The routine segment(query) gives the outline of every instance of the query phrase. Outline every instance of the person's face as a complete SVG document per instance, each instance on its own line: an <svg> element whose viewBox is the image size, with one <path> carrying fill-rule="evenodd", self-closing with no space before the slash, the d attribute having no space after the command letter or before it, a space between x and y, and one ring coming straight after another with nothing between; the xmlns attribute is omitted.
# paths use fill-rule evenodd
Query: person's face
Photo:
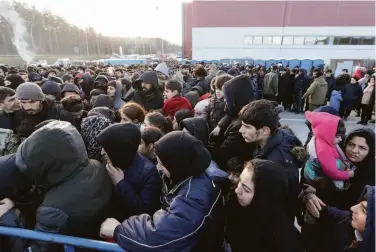
<svg viewBox="0 0 376 252"><path fill-rule="evenodd" d="M250 205L254 196L255 188L252 179L254 175L252 170L246 169L244 169L240 176L239 182L235 190L239 204L243 207Z"/></svg>
<svg viewBox="0 0 376 252"><path fill-rule="evenodd" d="M354 84L356 83L356 80L353 78L351 78L351 83Z"/></svg>
<svg viewBox="0 0 376 252"><path fill-rule="evenodd" d="M228 178L233 185L237 185L239 182L240 177L240 173L238 172L233 171L229 171L228 174Z"/></svg>
<svg viewBox="0 0 376 252"><path fill-rule="evenodd" d="M142 82L141 86L143 90L143 91L147 91L151 90L153 86L151 86L153 85L148 83Z"/></svg>
<svg viewBox="0 0 376 252"><path fill-rule="evenodd" d="M94 104L96 101L99 95L92 95L90 99L90 104Z"/></svg>
<svg viewBox="0 0 376 252"><path fill-rule="evenodd" d="M369 74L365 74L365 78L368 79L370 78L370 75Z"/></svg>
<svg viewBox="0 0 376 252"><path fill-rule="evenodd" d="M375 77L371 77L370 82L370 83L374 84L375 82Z"/></svg>
<svg viewBox="0 0 376 252"><path fill-rule="evenodd" d="M166 99L169 99L177 95L177 91L176 90L172 91L173 90L167 89L165 87L164 93L163 93Z"/></svg>
<svg viewBox="0 0 376 252"><path fill-rule="evenodd" d="M0 103L0 108L7 113L11 113L20 109L21 108L20 103L16 96L17 95L12 95L14 96L8 96L5 98L3 103Z"/></svg>
<svg viewBox="0 0 376 252"><path fill-rule="evenodd" d="M90 71L86 71L85 74L87 74L91 76L91 75Z"/></svg>
<svg viewBox="0 0 376 252"><path fill-rule="evenodd" d="M174 118L173 123L173 130L176 130L174 131L179 130L179 126L175 116Z"/></svg>
<svg viewBox="0 0 376 252"><path fill-rule="evenodd" d="M340 135L336 135L334 138L333 144L334 143L335 145L339 144L342 140L342 136Z"/></svg>
<svg viewBox="0 0 376 252"><path fill-rule="evenodd" d="M221 89L217 88L215 90L215 94L217 98L218 99L222 99L224 97L224 93Z"/></svg>
<svg viewBox="0 0 376 252"><path fill-rule="evenodd" d="M108 86L107 89L107 95L111 97L114 97L116 92L116 91L115 87L111 86Z"/></svg>
<svg viewBox="0 0 376 252"><path fill-rule="evenodd" d="M261 71L260 69L259 74L262 78L265 74L266 73L262 70Z"/></svg>
<svg viewBox="0 0 376 252"><path fill-rule="evenodd" d="M117 78L118 79L122 77L122 73L120 71L116 71L115 74L115 75Z"/></svg>
<svg viewBox="0 0 376 252"><path fill-rule="evenodd" d="M344 75L348 74L347 71L342 71L341 74Z"/></svg>
<svg viewBox="0 0 376 252"><path fill-rule="evenodd" d="M26 74L20 74L20 76L25 80L23 81L28 82L28 75Z"/></svg>
<svg viewBox="0 0 376 252"><path fill-rule="evenodd" d="M369 147L366 142L365 138L356 136L353 137L353 138L349 140L345 147L345 153L350 162L354 163L358 163L363 161L367 156L369 153Z"/></svg>
<svg viewBox="0 0 376 252"><path fill-rule="evenodd" d="M165 165L163 165L157 155L157 166L156 166L158 170L162 171L164 174L165 175L169 178L170 178L170 172L166 169L167 168L163 166Z"/></svg>
<svg viewBox="0 0 376 252"><path fill-rule="evenodd" d="M56 76L55 72L50 72L48 76L49 77L56 77Z"/></svg>
<svg viewBox="0 0 376 252"><path fill-rule="evenodd" d="M153 157L154 155L154 148L153 144L147 145L145 143L142 139L138 149L138 153L143 156L148 158L149 157Z"/></svg>
<svg viewBox="0 0 376 252"><path fill-rule="evenodd" d="M80 119L81 118L83 114L83 110L76 112L71 112L72 117L75 119Z"/></svg>
<svg viewBox="0 0 376 252"><path fill-rule="evenodd" d="M249 143L258 142L263 139L263 137L264 129L260 129L258 130L253 126L249 124L242 122L242 125L239 131L242 135L245 141L245 142Z"/></svg>
<svg viewBox="0 0 376 252"><path fill-rule="evenodd" d="M352 219L351 224L353 228L363 233L365 231L367 215L367 201L361 201L360 203L351 207L352 215Z"/></svg>
<svg viewBox="0 0 376 252"><path fill-rule="evenodd" d="M78 80L78 84L81 84L85 81L81 78L79 79Z"/></svg>
<svg viewBox="0 0 376 252"><path fill-rule="evenodd" d="M331 73L330 72L326 72L325 75L325 76L329 78L330 76L331 78Z"/></svg>
<svg viewBox="0 0 376 252"><path fill-rule="evenodd" d="M42 101L23 100L20 100L21 107L30 115L34 115L38 113L42 110Z"/></svg>
<svg viewBox="0 0 376 252"><path fill-rule="evenodd" d="M66 91L68 92L64 92L64 97L63 98L71 96L78 96L79 98L79 96L76 92L72 92Z"/></svg>

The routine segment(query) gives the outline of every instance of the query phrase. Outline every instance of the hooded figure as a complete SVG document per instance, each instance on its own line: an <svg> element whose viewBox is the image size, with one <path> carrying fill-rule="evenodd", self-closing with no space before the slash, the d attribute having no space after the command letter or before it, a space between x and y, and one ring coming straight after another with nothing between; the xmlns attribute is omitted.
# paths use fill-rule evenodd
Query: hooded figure
<svg viewBox="0 0 376 252"><path fill-rule="evenodd" d="M95 116L104 117L110 121L112 123L114 123L116 119L116 116L114 111L106 107L97 107L95 108L94 108L89 111L87 116Z"/></svg>
<svg viewBox="0 0 376 252"><path fill-rule="evenodd" d="M139 79L136 80L134 86L135 92L132 100L142 106L148 111L152 110L161 109L163 106L163 96L160 90L157 74L153 71L147 71L141 75ZM151 84L151 89L147 89L147 87L142 87L143 83Z"/></svg>
<svg viewBox="0 0 376 252"><path fill-rule="evenodd" d="M119 182L115 185L115 194L116 198L113 207L112 215L119 220L123 220L131 216L145 213L152 214L160 207L161 180L155 165L148 160L137 153L141 140L141 134L139 128L133 124L113 124L101 132L97 137L98 143L102 146L113 166L124 171L124 179Z"/></svg>
<svg viewBox="0 0 376 252"><path fill-rule="evenodd" d="M14 90L16 90L19 85L25 82L23 78L18 74L10 74L10 75L6 77L5 86L6 86L13 89Z"/></svg>
<svg viewBox="0 0 376 252"><path fill-rule="evenodd" d="M114 239L122 248L132 251L147 251L157 249L161 251L219 251L223 242L222 230L223 226L218 211L222 203L221 192L218 182L223 181L225 177L217 175L218 168L211 166L211 159L210 155L201 142L186 132L175 131L163 136L155 145L156 154L163 169L168 171L173 187L168 194L164 195L165 201L161 209L156 212L151 216L145 214L131 217L115 228Z"/></svg>
<svg viewBox="0 0 376 252"><path fill-rule="evenodd" d="M123 88L121 82L117 81L116 82L116 90L114 99L113 104L114 109L118 110L119 109L126 103L122 100L122 92Z"/></svg>
<svg viewBox="0 0 376 252"><path fill-rule="evenodd" d="M289 197L288 182L288 176L285 171L284 168L273 162L266 160L255 159L250 161L253 167L252 177L251 179L254 185L254 195L249 205L245 206L240 205L235 194L231 195L228 206L226 206L226 240L230 245L232 251L237 252L247 251L274 252L300 252L304 251L300 239L300 235L288 213L288 200L285 200ZM240 183L238 187L243 185Z"/></svg>
<svg viewBox="0 0 376 252"><path fill-rule="evenodd" d="M214 160L218 164L220 168L224 170L226 169L228 160L234 157L238 156L245 160L250 160L251 157L254 150L253 144L247 144L239 131L241 126L241 121L238 117L240 110L249 103L254 100L254 96L252 84L249 77L245 75L239 75L226 82L223 87L223 90L226 103L225 107L226 115L219 121L218 126L221 130L218 137L209 136L210 146L210 150Z"/></svg>
<svg viewBox="0 0 376 252"><path fill-rule="evenodd" d="M169 71L168 67L165 62L161 62L163 63L158 64L156 68L155 67L155 71L157 71L163 74L168 78L169 76Z"/></svg>
<svg viewBox="0 0 376 252"><path fill-rule="evenodd" d="M101 131L110 126L112 122L105 117L101 116L87 116L89 117L83 119L81 123L81 134L85 143L87 150L87 151L89 158L94 159L100 161L102 157L101 153L102 147L97 141L97 137Z"/></svg>
<svg viewBox="0 0 376 252"><path fill-rule="evenodd" d="M134 90L132 86L132 82L127 78L123 78L122 77L121 82L123 89L124 95L122 99L123 101L128 102L132 99L134 94Z"/></svg>
<svg viewBox="0 0 376 252"><path fill-rule="evenodd" d="M100 107L106 107L112 109L113 107L113 103L111 99L108 95L102 94L100 94L96 99L93 105L93 108Z"/></svg>
<svg viewBox="0 0 376 252"><path fill-rule="evenodd" d="M16 165L23 174L34 183L35 187L41 188L44 192L44 197L36 212L35 231L48 232L90 238L96 238L102 220L106 213L106 209L111 197L111 183L102 165L97 161L88 159L83 140L76 128L67 122L59 121L54 121L40 128L36 131L21 144L16 154ZM31 240L30 245L33 251L60 251L64 246L46 242ZM5 225L19 227L18 216L14 208L4 214L0 221Z"/></svg>
<svg viewBox="0 0 376 252"><path fill-rule="evenodd" d="M195 118L187 118L182 121L181 120L180 126L179 124L181 130L187 130L191 135L195 137L199 140L205 145L203 146L207 146L208 142L209 131L208 126L205 119L203 118L197 117L193 117Z"/></svg>

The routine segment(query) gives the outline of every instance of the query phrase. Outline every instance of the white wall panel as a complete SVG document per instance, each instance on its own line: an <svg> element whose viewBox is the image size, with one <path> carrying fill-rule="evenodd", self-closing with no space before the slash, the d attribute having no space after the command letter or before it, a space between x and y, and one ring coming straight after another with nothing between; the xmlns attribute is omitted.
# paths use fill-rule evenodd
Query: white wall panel
<svg viewBox="0 0 376 252"><path fill-rule="evenodd" d="M244 36L375 36L375 27L258 27L238 28L235 27L231 28L192 28L192 58L200 60L208 59L237 58L251 57L255 59L298 58L323 58L328 64L331 59L356 59L375 58L375 46L361 45L352 46L350 45L244 45Z"/></svg>

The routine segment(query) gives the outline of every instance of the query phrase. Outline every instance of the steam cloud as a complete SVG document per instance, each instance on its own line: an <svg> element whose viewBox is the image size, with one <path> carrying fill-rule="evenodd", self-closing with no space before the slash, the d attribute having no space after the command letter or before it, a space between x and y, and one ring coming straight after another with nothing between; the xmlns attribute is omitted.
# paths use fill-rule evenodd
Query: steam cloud
<svg viewBox="0 0 376 252"><path fill-rule="evenodd" d="M0 15L12 26L13 30L13 34L12 43L16 48L19 55L25 62L30 63L34 57L34 53L29 49L29 43L27 42L30 38L29 34L25 25L25 22L15 10L9 2L0 0Z"/></svg>

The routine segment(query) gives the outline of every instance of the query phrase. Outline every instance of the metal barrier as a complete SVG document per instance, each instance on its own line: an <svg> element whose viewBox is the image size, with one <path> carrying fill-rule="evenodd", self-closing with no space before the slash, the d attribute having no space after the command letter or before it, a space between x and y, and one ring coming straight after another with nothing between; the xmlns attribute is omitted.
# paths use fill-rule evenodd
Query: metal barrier
<svg viewBox="0 0 376 252"><path fill-rule="evenodd" d="M122 252L126 251L114 243L111 243L75 237L63 235L41 232L25 229L9 227L0 226L0 235L18 237L26 239L38 240L67 245L69 246L78 247L82 248L95 249L99 251L105 251ZM75 251L70 248L66 249L66 251Z"/></svg>

